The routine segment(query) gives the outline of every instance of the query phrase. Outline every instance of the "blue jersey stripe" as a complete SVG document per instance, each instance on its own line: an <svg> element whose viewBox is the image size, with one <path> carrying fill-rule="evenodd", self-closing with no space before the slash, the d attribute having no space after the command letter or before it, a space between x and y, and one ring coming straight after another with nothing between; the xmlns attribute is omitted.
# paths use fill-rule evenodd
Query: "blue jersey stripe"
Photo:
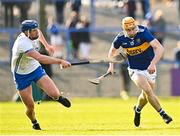
<svg viewBox="0 0 180 136"><path fill-rule="evenodd" d="M34 48L30 49L24 52L26 53L35 49L32 49Z"/></svg>

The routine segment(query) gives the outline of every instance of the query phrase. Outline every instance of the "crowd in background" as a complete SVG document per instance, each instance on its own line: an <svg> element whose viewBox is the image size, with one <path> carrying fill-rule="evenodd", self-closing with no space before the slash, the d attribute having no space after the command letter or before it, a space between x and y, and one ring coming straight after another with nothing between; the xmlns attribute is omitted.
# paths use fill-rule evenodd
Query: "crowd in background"
<svg viewBox="0 0 180 136"><path fill-rule="evenodd" d="M47 18L47 33L49 37L51 45L55 47L56 53L55 51L54 57L65 58L66 56L65 51L66 45L64 37L62 35L61 28L65 28L70 30L71 46L72 59L79 59L88 60L92 43L91 39L91 35L89 31L90 23L89 19L80 11L83 5L81 0L57 0L51 3L54 5L55 11L55 15ZM131 16L138 20L137 13L137 3L141 4L142 18L144 22L144 25L148 26L155 37L159 40L162 45L164 45L164 40L166 36L166 31L167 23L163 11L159 9L154 13L152 13L150 0L116 0L119 2L123 2L126 9L127 16ZM20 2L12 2L4 0L1 0L1 3L4 8L4 23L5 27L14 27L14 16L13 9L15 5L20 11L19 23L26 19L29 19L28 12L32 4L33 0L28 0ZM128 98L127 96L130 86L130 80L128 76L127 69L127 64L125 63L120 66L120 72L123 78L123 84L121 90L120 95L126 99ZM175 59L179 61L180 59L180 49L179 42L177 42L177 47L175 50ZM71 8L71 12L65 21L64 12L65 8L68 3ZM178 7L179 19L180 17L180 0L178 0L179 5ZM173 3L173 0L169 0L168 3ZM123 93L126 92L126 94Z"/></svg>
<svg viewBox="0 0 180 136"><path fill-rule="evenodd" d="M62 36L61 28L73 29L80 30L78 33L74 31L70 32L72 54L71 58L88 59L90 50L91 42L90 34L88 30L89 26L90 26L90 22L87 17L85 17L81 11L82 5L83 5L81 0L50 0L46 1L54 5L55 13L53 17L47 17L47 31L51 44L59 51L54 55L61 58L66 56L65 51L65 44L64 39ZM131 16L138 19L137 16L137 8L138 8L137 4L141 4L142 17L144 24L148 26L156 38L163 44L164 39L166 34L166 22L163 11L159 9L154 13L152 13L151 8L152 1L148 0L111 0L114 1L121 2L126 10L127 16ZM25 0L11 1L1 0L1 3L4 8L4 27L14 27L14 7L18 7L20 13L19 22L29 18L28 12L32 4L33 0L29 0L23 1ZM64 12L65 8L67 4L71 6L71 12L65 21ZM166 0L171 5L175 0ZM178 6L178 10L180 13L180 6Z"/></svg>
<svg viewBox="0 0 180 136"><path fill-rule="evenodd" d="M71 29L73 28L77 30L81 30L78 32L70 32L71 44L71 49L72 54L71 59L75 58L84 59L89 59L90 43L91 43L90 34L88 30L90 22L89 22L88 18L83 15L80 14L81 10L82 3L81 0L53 0L49 2L54 5L55 11L55 13L53 17L48 17L47 20L47 30L50 41L50 43L54 46L56 51L54 55L55 57L59 57L62 58L66 56L65 53L64 49L65 47L65 43L62 36L62 31L60 30L64 28ZM24 20L29 18L28 16L28 12L30 8L33 1L34 0L30 0L24 1L25 0L19 1L11 1L1 0L2 7L3 5L4 7L4 13L5 13L4 17L4 21L5 27L14 27L14 7L18 7L20 15L19 22L20 23ZM64 9L67 3L69 4L71 8L71 12L69 16L67 22L64 18Z"/></svg>

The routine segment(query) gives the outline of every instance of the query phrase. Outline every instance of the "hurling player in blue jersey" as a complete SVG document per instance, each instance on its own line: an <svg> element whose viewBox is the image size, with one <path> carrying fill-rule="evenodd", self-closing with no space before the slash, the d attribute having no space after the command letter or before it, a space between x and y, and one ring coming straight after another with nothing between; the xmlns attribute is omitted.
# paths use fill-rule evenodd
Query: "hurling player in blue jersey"
<svg viewBox="0 0 180 136"><path fill-rule="evenodd" d="M155 84L156 72L156 65L161 58L163 54L164 50L163 46L160 44L158 40L153 37L153 36L146 27L139 25L137 25L135 20L131 17L125 17L122 21L122 25L123 31L118 34L114 40L111 47L109 51L108 57L110 58L116 55L119 48L121 47L127 55L129 65L128 69L131 80L135 83L137 87L141 89L142 91L138 99L138 101L134 109L135 114L134 119L134 123L137 128L140 124L140 117L141 111L148 101L152 106L160 115L167 124L171 122L172 118L168 115L166 113L162 108L154 92L153 92ZM109 64L108 72L109 72L113 73L114 67L113 63Z"/></svg>

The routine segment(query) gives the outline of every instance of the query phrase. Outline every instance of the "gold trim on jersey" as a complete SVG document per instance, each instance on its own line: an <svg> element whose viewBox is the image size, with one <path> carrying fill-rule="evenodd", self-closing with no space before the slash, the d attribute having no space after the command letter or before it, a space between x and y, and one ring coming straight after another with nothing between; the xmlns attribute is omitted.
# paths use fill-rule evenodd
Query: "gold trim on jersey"
<svg viewBox="0 0 180 136"><path fill-rule="evenodd" d="M147 42L144 43L136 47L124 48L125 52L129 55L132 56L140 54L147 50L150 46L151 45Z"/></svg>

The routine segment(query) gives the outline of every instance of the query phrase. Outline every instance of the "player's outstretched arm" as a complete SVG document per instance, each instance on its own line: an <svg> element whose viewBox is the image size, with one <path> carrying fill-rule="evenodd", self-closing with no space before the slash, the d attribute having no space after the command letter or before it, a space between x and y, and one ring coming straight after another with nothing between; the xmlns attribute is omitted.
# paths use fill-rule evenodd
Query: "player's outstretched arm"
<svg viewBox="0 0 180 136"><path fill-rule="evenodd" d="M43 55L38 52L35 50L30 50L32 51L28 51L26 54L26 55L35 59L41 63L44 64L58 64L62 66L64 68L70 67L71 66L70 62L69 62L65 60L56 58L49 56Z"/></svg>

